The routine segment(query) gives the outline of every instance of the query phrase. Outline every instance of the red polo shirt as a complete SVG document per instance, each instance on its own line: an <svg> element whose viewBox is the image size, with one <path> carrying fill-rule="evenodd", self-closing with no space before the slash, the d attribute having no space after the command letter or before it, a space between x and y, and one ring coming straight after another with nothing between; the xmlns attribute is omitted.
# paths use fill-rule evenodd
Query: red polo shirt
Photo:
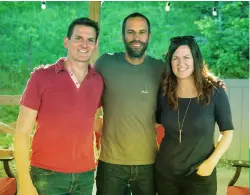
<svg viewBox="0 0 250 195"><path fill-rule="evenodd" d="M64 69L63 62L66 59L59 59L57 63L46 68L39 69L32 74L28 82L25 90L22 96L21 104L25 106L38 111L36 130L32 144L32 148L31 165L33 166L60 172L69 173L85 172L94 169L95 165L93 143L94 145L93 128L96 111L100 104L100 101L103 90L103 81L100 75L89 66L87 75L81 85L79 89L75 85L68 72Z"/></svg>

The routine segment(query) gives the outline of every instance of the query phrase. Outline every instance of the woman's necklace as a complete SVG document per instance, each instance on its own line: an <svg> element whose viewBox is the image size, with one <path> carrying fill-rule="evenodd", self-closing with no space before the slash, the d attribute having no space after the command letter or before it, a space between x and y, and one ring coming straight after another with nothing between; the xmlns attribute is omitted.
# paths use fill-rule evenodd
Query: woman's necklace
<svg viewBox="0 0 250 195"><path fill-rule="evenodd" d="M181 143L182 139L182 134L183 126L185 119L187 113L191 102L191 97L190 99L186 110L181 124L180 125L179 112L179 104L178 107L178 120L179 134L179 143Z"/></svg>

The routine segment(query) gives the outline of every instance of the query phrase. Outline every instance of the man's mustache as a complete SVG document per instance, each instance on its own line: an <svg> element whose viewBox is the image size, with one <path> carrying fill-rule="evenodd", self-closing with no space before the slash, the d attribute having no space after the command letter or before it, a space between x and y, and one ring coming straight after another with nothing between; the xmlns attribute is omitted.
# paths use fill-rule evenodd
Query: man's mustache
<svg viewBox="0 0 250 195"><path fill-rule="evenodd" d="M145 43L140 41L130 41L129 44L137 44L135 43L139 44L137 43L144 45L145 45Z"/></svg>

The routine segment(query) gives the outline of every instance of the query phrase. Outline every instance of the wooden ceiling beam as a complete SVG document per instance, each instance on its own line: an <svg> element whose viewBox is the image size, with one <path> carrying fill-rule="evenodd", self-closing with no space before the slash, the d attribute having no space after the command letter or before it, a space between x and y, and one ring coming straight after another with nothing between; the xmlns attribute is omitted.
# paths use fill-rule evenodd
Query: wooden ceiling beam
<svg viewBox="0 0 250 195"><path fill-rule="evenodd" d="M101 8L101 1L89 1L89 18L97 22L98 22L100 28L100 24ZM92 58L91 59L90 64L94 64L94 63L97 59L99 55L98 48L97 49Z"/></svg>

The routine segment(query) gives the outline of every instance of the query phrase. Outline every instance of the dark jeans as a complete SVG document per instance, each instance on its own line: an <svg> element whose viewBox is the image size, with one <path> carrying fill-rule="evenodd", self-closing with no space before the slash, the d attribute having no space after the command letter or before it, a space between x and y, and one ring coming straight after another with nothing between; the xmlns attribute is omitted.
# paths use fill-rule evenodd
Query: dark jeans
<svg viewBox="0 0 250 195"><path fill-rule="evenodd" d="M92 195L93 186L94 182L94 170L90 171L81 173L65 173L57 172L45 169L43 169L31 166L30 173L32 180L33 183L37 190L39 195Z"/></svg>
<svg viewBox="0 0 250 195"><path fill-rule="evenodd" d="M123 195L130 192L126 192L128 184L129 184L133 195L156 195L155 189L154 174L154 164L150 165L118 165L114 164L106 163L102 161L99 161L97 171L96 181L97 191L97 195Z"/></svg>
<svg viewBox="0 0 250 195"><path fill-rule="evenodd" d="M125 189L124 195L131 195L131 189L129 184Z"/></svg>
<svg viewBox="0 0 250 195"><path fill-rule="evenodd" d="M209 176L200 176L195 172L187 176L181 178L175 179L170 180L164 177L161 173L156 170L155 172L156 180L156 186L158 194L159 195L216 195L217 190L217 186L216 169L214 169L213 173Z"/></svg>

